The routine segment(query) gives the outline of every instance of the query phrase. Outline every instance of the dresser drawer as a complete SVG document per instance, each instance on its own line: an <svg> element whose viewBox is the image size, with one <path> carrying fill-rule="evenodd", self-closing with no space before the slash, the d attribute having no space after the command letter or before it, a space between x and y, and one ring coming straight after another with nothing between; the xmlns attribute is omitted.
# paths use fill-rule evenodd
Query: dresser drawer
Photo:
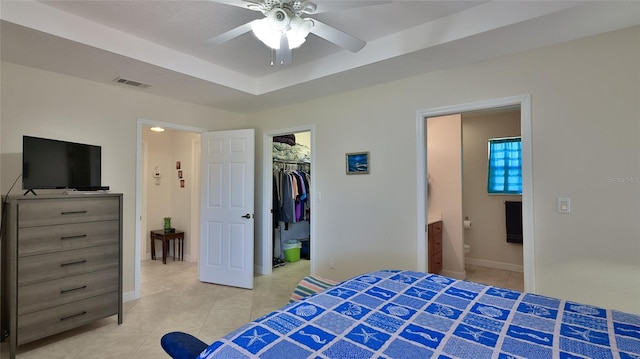
<svg viewBox="0 0 640 359"><path fill-rule="evenodd" d="M439 273L442 269L442 254L440 253L435 253L430 256L429 265L429 272L432 273Z"/></svg>
<svg viewBox="0 0 640 359"><path fill-rule="evenodd" d="M442 239L441 235L439 235L432 238L429 238L429 252L432 253L442 252Z"/></svg>
<svg viewBox="0 0 640 359"><path fill-rule="evenodd" d="M102 318L110 316L118 313L118 303L120 299L117 291L99 296L40 311L18 316L18 320L17 341L18 345L28 342L82 325L96 320Z"/></svg>
<svg viewBox="0 0 640 359"><path fill-rule="evenodd" d="M63 225L57 225L38 227L28 227L19 229L18 238L18 256L33 255L43 253L87 247L106 244L119 243L120 226L119 221L115 220L90 223L78 223Z"/></svg>
<svg viewBox="0 0 640 359"><path fill-rule="evenodd" d="M109 220L116 220L119 218L120 202L118 198L114 197L107 197L103 198L95 197L93 198L52 199L25 201L20 202L18 209L18 224L21 228L26 227L73 223Z"/></svg>
<svg viewBox="0 0 640 359"><path fill-rule="evenodd" d="M50 280L118 266L119 260L119 244L113 244L52 253L23 257L18 258L18 285L22 286L46 280Z"/></svg>
<svg viewBox="0 0 640 359"><path fill-rule="evenodd" d="M438 234L442 233L442 221L438 221L428 225L428 229L429 235L434 234Z"/></svg>
<svg viewBox="0 0 640 359"><path fill-rule="evenodd" d="M19 287L18 292L18 315L21 315L88 298L111 292L118 291L119 283L118 277L119 273L118 268L111 268L103 270L30 285Z"/></svg>

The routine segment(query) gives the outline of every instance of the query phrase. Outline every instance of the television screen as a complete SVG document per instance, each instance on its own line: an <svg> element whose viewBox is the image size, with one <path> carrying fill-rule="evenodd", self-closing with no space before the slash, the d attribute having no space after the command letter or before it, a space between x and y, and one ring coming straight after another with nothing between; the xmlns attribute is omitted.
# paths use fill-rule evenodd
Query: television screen
<svg viewBox="0 0 640 359"><path fill-rule="evenodd" d="M97 146L49 139L27 136L23 136L23 189L53 189L58 188L81 189L95 189L101 187L101 147Z"/></svg>

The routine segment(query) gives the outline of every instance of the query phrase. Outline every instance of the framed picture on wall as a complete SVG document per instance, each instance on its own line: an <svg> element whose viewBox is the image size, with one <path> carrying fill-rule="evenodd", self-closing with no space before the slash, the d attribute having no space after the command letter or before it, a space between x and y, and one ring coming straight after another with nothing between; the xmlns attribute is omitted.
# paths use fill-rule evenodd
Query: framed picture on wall
<svg viewBox="0 0 640 359"><path fill-rule="evenodd" d="M370 156L369 152L356 152L352 153L346 153L346 175L361 174L369 174L370 168Z"/></svg>

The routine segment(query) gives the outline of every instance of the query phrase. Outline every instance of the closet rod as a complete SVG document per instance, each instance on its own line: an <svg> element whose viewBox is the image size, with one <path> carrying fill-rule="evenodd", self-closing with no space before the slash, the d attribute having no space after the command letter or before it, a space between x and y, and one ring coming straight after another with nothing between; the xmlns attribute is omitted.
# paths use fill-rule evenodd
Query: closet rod
<svg viewBox="0 0 640 359"><path fill-rule="evenodd" d="M309 165L311 164L310 162L298 161L289 161L283 160L273 159L273 162L275 162L289 164L305 164Z"/></svg>

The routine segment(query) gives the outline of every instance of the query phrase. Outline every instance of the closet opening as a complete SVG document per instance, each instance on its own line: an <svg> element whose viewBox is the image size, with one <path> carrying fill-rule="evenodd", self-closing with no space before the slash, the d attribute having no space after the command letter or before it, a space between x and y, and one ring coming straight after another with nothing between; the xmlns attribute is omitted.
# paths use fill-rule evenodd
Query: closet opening
<svg viewBox="0 0 640 359"><path fill-rule="evenodd" d="M308 263L295 263L301 261L309 261L311 257L311 244L312 240L311 231L311 135L311 131L303 131L272 136L272 174L271 225L272 270L288 265L295 265L298 271L309 271Z"/></svg>
<svg viewBox="0 0 640 359"><path fill-rule="evenodd" d="M256 248L261 260L257 270L259 274L283 273L293 271L306 274L313 273L313 259L317 244L314 235L314 201L313 126L281 130L265 133L263 146L264 150L263 176L264 182L262 238L260 242L260 249Z"/></svg>

